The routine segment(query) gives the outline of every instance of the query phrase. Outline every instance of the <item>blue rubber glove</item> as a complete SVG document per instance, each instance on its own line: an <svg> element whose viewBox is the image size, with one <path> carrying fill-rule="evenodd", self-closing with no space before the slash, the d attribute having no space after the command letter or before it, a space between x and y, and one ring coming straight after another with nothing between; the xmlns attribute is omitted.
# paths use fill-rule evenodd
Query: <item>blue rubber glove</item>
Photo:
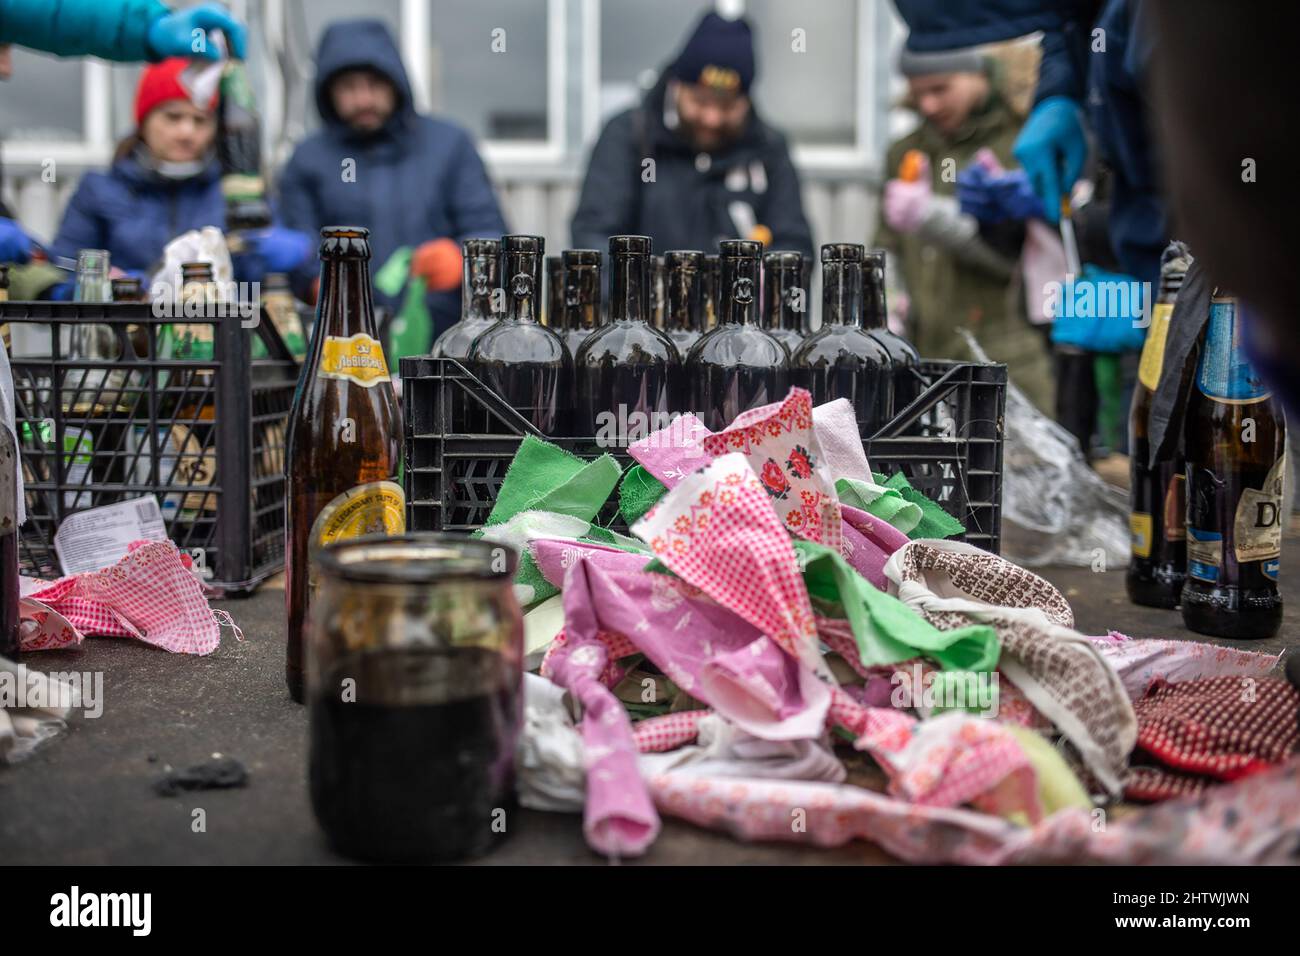
<svg viewBox="0 0 1300 956"><path fill-rule="evenodd" d="M158 58L183 57L220 60L220 51L209 35L210 31L219 30L226 36L231 56L244 60L246 31L244 26L236 20L223 8L214 4L204 5L173 11L155 21L150 27L147 36L148 45Z"/></svg>
<svg viewBox="0 0 1300 956"><path fill-rule="evenodd" d="M1075 346L1091 352L1114 353L1139 350L1144 344L1148 319L1145 315L1142 284L1131 276L1107 271L1085 263L1082 276L1063 286L1050 337L1054 343Z"/></svg>
<svg viewBox="0 0 1300 956"><path fill-rule="evenodd" d="M289 273L302 264L314 249L313 238L305 233L281 227L273 227L249 234L246 238L252 251L261 257L267 272Z"/></svg>
<svg viewBox="0 0 1300 956"><path fill-rule="evenodd" d="M1010 220L1021 221L1033 218L1045 218L1045 213L1041 202L1030 186L1027 174L1022 169L1000 174L991 173L985 166L976 163L959 172L957 179L957 193L962 213L970 215L982 223L995 224Z"/></svg>
<svg viewBox="0 0 1300 956"><path fill-rule="evenodd" d="M32 249L32 240L13 219L0 217L0 262L24 264L30 260Z"/></svg>
<svg viewBox="0 0 1300 956"><path fill-rule="evenodd" d="M1034 108L1025 123L1012 152L1027 174L1031 187L1041 202L1048 220L1054 224L1059 222L1061 197L1067 195L1081 175L1087 155L1087 146L1079 104L1067 97L1053 96L1045 99Z"/></svg>

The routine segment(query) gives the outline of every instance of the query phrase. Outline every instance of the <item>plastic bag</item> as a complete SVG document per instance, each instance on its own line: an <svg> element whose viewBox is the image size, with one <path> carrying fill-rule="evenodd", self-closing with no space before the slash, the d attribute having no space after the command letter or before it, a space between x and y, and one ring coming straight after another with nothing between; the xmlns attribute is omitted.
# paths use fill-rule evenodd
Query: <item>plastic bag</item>
<svg viewBox="0 0 1300 956"><path fill-rule="evenodd" d="M1001 556L1023 566L1062 564L1108 570L1126 568L1130 550L1127 497L1124 492L1109 485L1088 465L1074 436L1037 410L1013 382L1009 381L1004 426L1002 531ZM990 361L971 334L962 330L977 361Z"/></svg>

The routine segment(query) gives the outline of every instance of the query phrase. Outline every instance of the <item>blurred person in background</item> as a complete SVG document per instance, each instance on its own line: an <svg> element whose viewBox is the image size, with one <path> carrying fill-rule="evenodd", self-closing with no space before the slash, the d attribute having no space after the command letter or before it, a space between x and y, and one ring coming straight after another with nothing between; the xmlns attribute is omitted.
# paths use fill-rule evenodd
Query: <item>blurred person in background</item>
<svg viewBox="0 0 1300 956"><path fill-rule="evenodd" d="M179 234L208 225L225 228L225 204L220 187L220 169L215 157L216 99L195 105L182 77L191 60L174 57L146 68L140 78L135 101L136 130L121 142L110 170L85 174L70 201L50 252L74 261L80 249L93 248L109 250L114 267L140 274L147 281L152 270L161 263L164 247ZM314 271L314 240L308 235L274 227L251 236L268 272Z"/></svg>
<svg viewBox="0 0 1300 956"><path fill-rule="evenodd" d="M760 118L748 93L755 76L754 43L749 23L706 13L677 57L640 104L610 119L592 150L579 203L570 224L574 247L604 249L611 234L640 234L652 237L656 250L689 249L716 252L718 240L737 237L764 241L769 248L794 250L812 256L812 235L803 210L799 182L784 136Z"/></svg>
<svg viewBox="0 0 1300 956"><path fill-rule="evenodd" d="M434 337L460 319L461 240L478 237L497 238L507 230L488 175L469 133L447 120L417 114L408 77L388 28L379 20L350 20L331 23L321 38L316 60L315 97L324 126L299 144L279 178L279 208L286 226L315 234L322 226L345 223L369 227L375 272L401 247L414 247L409 270L426 281ZM376 302L394 309L397 301L376 289Z"/></svg>
<svg viewBox="0 0 1300 956"><path fill-rule="evenodd" d="M993 360L1006 363L1011 380L1041 409L1050 411L1054 405L1051 366L1046 337L1028 321L1019 262L1026 214L1038 208L1022 209L1018 218L990 216L983 221L961 211L956 195L959 173L972 167L998 169L1015 164L1011 151L1023 121L1001 93L999 63L971 49L920 55L904 48L898 64L908 83L908 101L922 119L916 129L890 146L886 159L887 180L881 200L881 224L874 243L891 251L906 297L904 330L924 357L970 359L970 352L958 329L969 330Z"/></svg>

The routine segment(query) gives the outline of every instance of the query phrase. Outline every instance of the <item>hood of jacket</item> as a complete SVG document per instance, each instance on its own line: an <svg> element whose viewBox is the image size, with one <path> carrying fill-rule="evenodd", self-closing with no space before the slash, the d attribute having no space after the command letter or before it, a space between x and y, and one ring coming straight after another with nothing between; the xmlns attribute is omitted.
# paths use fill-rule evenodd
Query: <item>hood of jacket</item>
<svg viewBox="0 0 1300 956"><path fill-rule="evenodd" d="M329 92L329 84L337 74L345 70L363 68L372 70L386 77L396 87L397 103L393 115L388 121L389 126L415 114L410 83L398 50L386 25L378 19L358 19L333 22L322 35L318 50L315 89L316 104L322 120L335 131L345 132L349 129L334 109Z"/></svg>

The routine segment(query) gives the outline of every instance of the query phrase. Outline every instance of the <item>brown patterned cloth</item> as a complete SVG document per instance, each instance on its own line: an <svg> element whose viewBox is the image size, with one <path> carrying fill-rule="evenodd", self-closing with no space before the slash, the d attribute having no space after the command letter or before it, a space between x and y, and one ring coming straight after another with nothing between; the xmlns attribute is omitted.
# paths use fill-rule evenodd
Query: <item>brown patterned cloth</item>
<svg viewBox="0 0 1300 956"><path fill-rule="evenodd" d="M1114 796L1121 793L1129 756L1136 741L1138 721L1118 675L1088 638L1073 629L1073 613L1062 594L1046 580L1000 557L964 543L919 538L895 552L884 569L893 593L942 631L977 623L995 627L1003 649L998 669L1071 742L1098 783Z"/></svg>

